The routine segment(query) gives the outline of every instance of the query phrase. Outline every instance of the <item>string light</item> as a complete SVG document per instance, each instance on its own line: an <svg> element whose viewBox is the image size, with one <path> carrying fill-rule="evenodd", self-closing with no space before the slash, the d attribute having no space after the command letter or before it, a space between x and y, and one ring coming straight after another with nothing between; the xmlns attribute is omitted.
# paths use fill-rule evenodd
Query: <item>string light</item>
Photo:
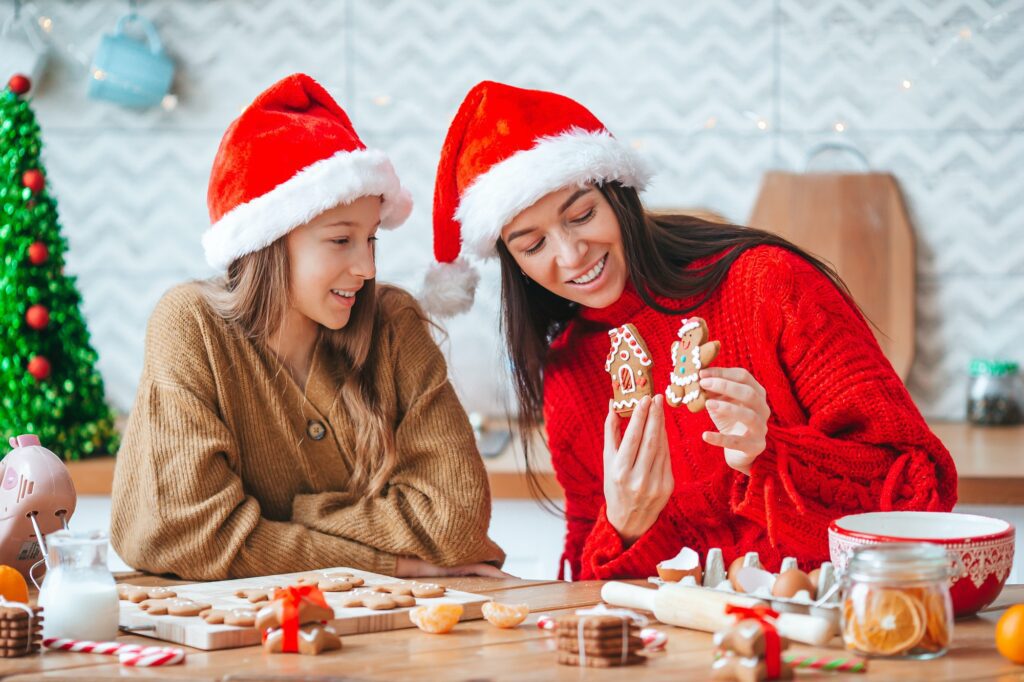
<svg viewBox="0 0 1024 682"><path fill-rule="evenodd" d="M706 120L704 124L704 129L711 129L716 127L717 123L717 118L714 116L709 116Z"/></svg>
<svg viewBox="0 0 1024 682"><path fill-rule="evenodd" d="M52 33L53 23L52 18L44 16L39 16L38 23L41 29L48 33Z"/></svg>
<svg viewBox="0 0 1024 682"><path fill-rule="evenodd" d="M384 94L380 95L374 96L372 100L374 104L378 106L383 107L390 105L392 100L391 96Z"/></svg>
<svg viewBox="0 0 1024 682"><path fill-rule="evenodd" d="M905 90L909 90L912 86L912 82L908 79L904 79L901 84L902 88Z"/></svg>
<svg viewBox="0 0 1024 682"><path fill-rule="evenodd" d="M758 120L756 124L757 128L763 131L767 130L768 126L768 121L762 118Z"/></svg>
<svg viewBox="0 0 1024 682"><path fill-rule="evenodd" d="M835 132L841 133L845 131L846 127L845 123L838 121L833 125Z"/></svg>

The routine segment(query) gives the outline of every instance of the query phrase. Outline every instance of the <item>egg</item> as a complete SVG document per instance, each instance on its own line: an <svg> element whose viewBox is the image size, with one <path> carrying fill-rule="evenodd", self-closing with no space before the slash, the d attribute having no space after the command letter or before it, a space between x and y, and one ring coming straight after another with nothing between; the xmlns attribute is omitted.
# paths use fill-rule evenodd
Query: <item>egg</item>
<svg viewBox="0 0 1024 682"><path fill-rule="evenodd" d="M731 563L727 572L727 577L733 588L737 592L743 592L742 587L737 580L737 574L740 568L742 568L744 564L744 556L739 556Z"/></svg>
<svg viewBox="0 0 1024 682"><path fill-rule="evenodd" d="M781 573L775 581L772 591L772 596L783 598L791 598L800 591L806 591L809 595L813 595L815 591L810 578L806 573L797 568L793 568Z"/></svg>
<svg viewBox="0 0 1024 682"><path fill-rule="evenodd" d="M812 599L817 599L817 593L820 582L820 576L821 572L820 569L813 569L809 574L809 578L811 582L813 590L810 595Z"/></svg>

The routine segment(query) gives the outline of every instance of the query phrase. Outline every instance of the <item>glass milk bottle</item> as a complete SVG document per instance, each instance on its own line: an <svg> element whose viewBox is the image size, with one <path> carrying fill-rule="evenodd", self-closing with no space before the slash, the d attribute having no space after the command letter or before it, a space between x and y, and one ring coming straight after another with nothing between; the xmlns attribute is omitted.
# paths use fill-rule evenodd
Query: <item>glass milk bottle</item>
<svg viewBox="0 0 1024 682"><path fill-rule="evenodd" d="M109 641L115 639L118 633L119 615L119 604L115 581L107 565L108 534L98 531L84 533L62 530L46 536L48 567L39 595L38 604L43 607L43 635L47 638L61 638L82 640Z"/></svg>

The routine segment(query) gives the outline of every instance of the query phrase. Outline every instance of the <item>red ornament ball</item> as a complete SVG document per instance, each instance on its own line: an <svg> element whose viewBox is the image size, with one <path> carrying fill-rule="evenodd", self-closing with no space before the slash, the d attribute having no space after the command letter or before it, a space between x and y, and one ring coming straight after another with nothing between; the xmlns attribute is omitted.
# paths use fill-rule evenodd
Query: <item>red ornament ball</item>
<svg viewBox="0 0 1024 682"><path fill-rule="evenodd" d="M42 172L37 169L33 169L25 172L22 177L23 185L28 188L34 193L39 193L45 187L45 180Z"/></svg>
<svg viewBox="0 0 1024 682"><path fill-rule="evenodd" d="M31 244L28 250L29 261L34 265L40 265L44 263L48 260L49 253L48 248L43 242L36 242Z"/></svg>
<svg viewBox="0 0 1024 682"><path fill-rule="evenodd" d="M28 371L37 381L41 381L49 377L51 370L50 362L44 356L34 356L29 362L27 367Z"/></svg>
<svg viewBox="0 0 1024 682"><path fill-rule="evenodd" d="M32 329L39 330L45 329L49 322L49 314L48 310L45 306L37 304L30 307L26 312L25 318L27 323Z"/></svg>
<svg viewBox="0 0 1024 682"><path fill-rule="evenodd" d="M20 96L28 92L31 87L31 82L29 78L22 74L15 74L8 80L8 88L15 94Z"/></svg>

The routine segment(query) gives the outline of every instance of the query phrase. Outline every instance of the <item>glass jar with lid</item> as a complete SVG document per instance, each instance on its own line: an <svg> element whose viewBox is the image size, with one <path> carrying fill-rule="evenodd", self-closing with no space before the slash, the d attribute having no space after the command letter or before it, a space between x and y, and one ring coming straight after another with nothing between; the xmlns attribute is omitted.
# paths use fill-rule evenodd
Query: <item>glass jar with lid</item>
<svg viewBox="0 0 1024 682"><path fill-rule="evenodd" d="M959 564L959 559L951 556L943 546L926 543L884 543L862 547L854 552L843 576L842 635L847 648L868 656L902 658L923 660L938 657L946 652L953 634L953 611L949 588L949 578L954 574L953 563Z"/></svg>
<svg viewBox="0 0 1024 682"><path fill-rule="evenodd" d="M985 425L1012 425L1024 422L1024 386L1017 363L1008 361L975 359L971 363L967 408L968 420L974 424Z"/></svg>

